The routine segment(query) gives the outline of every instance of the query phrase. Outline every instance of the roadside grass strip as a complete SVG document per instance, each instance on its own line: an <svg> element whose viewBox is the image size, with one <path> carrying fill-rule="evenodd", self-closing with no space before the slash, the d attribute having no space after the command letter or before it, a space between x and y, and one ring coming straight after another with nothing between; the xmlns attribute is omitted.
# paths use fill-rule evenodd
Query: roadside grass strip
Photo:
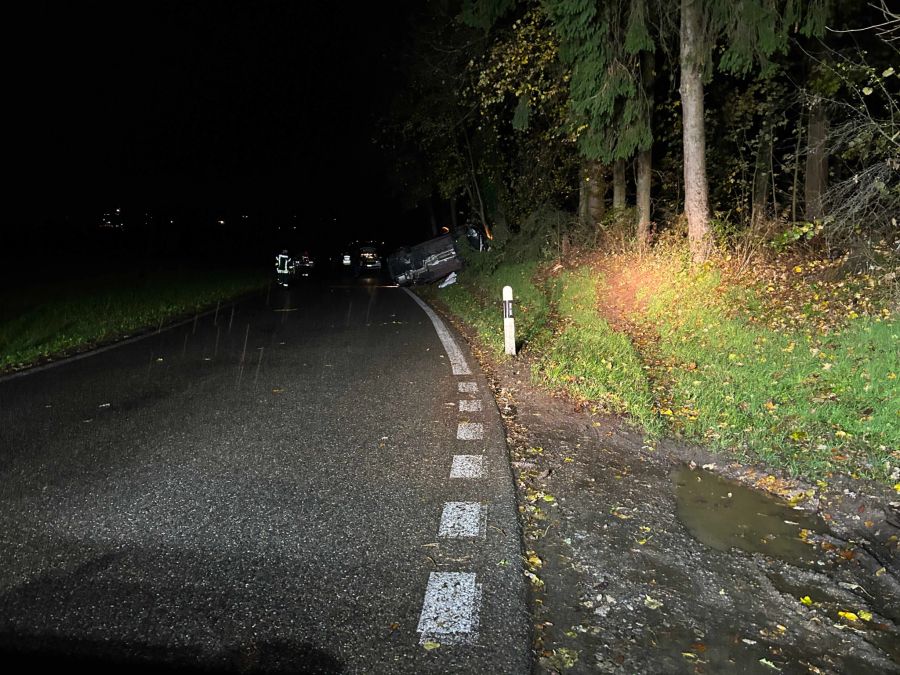
<svg viewBox="0 0 900 675"><path fill-rule="evenodd" d="M517 340L521 344L536 344L549 337L549 304L545 295L532 279L538 268L538 262L503 264L495 268L490 263L492 259L488 256L474 261L466 267L466 275L461 275L457 283L443 289L424 287L419 290L423 295L441 302L455 315L464 319L477 333L480 341L498 357L504 357L504 338L502 316L502 288L508 285L514 289L514 296Z"/></svg>
<svg viewBox="0 0 900 675"><path fill-rule="evenodd" d="M132 273L114 273L88 280L73 280L51 283L0 293L0 371L28 366L48 358L60 356L157 327L178 318L195 314L247 292L264 288L269 278L267 274L254 271L162 270L139 277Z"/></svg>
<svg viewBox="0 0 900 675"><path fill-rule="evenodd" d="M461 478L480 478L483 474L483 455L454 455L452 461L450 475L450 479Z"/></svg>
<svg viewBox="0 0 900 675"><path fill-rule="evenodd" d="M431 643L451 645L474 642L478 638L479 614L482 592L481 585L476 583L476 574L468 572L430 572L417 631L420 635L420 644L427 646Z"/></svg>
<svg viewBox="0 0 900 675"><path fill-rule="evenodd" d="M486 511L480 503L474 502L449 502L444 505L439 528L438 536L444 538L475 538L484 536L486 529Z"/></svg>

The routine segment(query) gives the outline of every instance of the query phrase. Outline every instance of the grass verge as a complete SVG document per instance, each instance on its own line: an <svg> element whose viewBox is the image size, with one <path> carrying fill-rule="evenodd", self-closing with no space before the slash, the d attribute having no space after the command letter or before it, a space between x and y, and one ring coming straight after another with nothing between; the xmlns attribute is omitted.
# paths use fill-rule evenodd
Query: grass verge
<svg viewBox="0 0 900 675"><path fill-rule="evenodd" d="M884 481L895 480L900 460L900 397L896 379L900 369L900 328L890 314L875 310L871 315L846 314L841 322L823 325L819 314L809 310L810 321L802 321L802 304L786 306L790 319L772 306L781 304L782 293L775 291L776 302L770 302L752 285L735 285L712 267L693 274L669 274L658 286L639 320L656 332L659 340L646 354L651 377L657 379L658 411L674 433L783 469L794 475L820 480L835 472ZM757 312L767 313L769 320L760 322ZM811 296L818 296L815 283L809 285Z"/></svg>
<svg viewBox="0 0 900 675"><path fill-rule="evenodd" d="M886 268L879 274L842 273L839 261L775 259L752 270L736 270L723 259L694 269L685 263L685 252L661 250L642 256L597 256L591 264L549 275L538 263L506 263L483 260L461 272L457 284L445 289L424 288L424 295L437 294L448 309L476 330L481 344L502 357L501 288L508 284L516 290L517 329L534 363L533 378L576 398L624 414L652 435L665 432L718 449L743 461L757 461L811 481L844 474L895 484L900 480L900 331L896 319L896 300L890 287L895 275ZM613 325L603 316L597 294L609 291L626 285L634 292Z"/></svg>
<svg viewBox="0 0 900 675"><path fill-rule="evenodd" d="M535 280L535 274L539 266L537 262L516 263L495 265L489 254L477 259L470 259L464 271L460 273L456 283L440 290L435 286L422 286L415 289L426 299L439 299L453 313L473 328L483 346L498 358L504 354L504 340L502 314L502 288L508 285L514 289L514 307L518 348L528 345L531 349L538 349L550 336L550 308L549 299Z"/></svg>
<svg viewBox="0 0 900 675"><path fill-rule="evenodd" d="M182 269L157 271L138 276L132 273L116 272L89 279L50 282L21 289L0 292L0 372L15 370L145 330L214 305L219 302L265 286L270 276L263 271Z"/></svg>
<svg viewBox="0 0 900 675"><path fill-rule="evenodd" d="M597 276L590 267L581 267L564 273L548 281L548 289L562 322L560 329L548 342L534 369L535 376L553 387L562 388L579 399L600 402L612 412L627 414L652 434L658 433L662 426L655 412L650 387L639 356L628 336L615 330L597 313Z"/></svg>

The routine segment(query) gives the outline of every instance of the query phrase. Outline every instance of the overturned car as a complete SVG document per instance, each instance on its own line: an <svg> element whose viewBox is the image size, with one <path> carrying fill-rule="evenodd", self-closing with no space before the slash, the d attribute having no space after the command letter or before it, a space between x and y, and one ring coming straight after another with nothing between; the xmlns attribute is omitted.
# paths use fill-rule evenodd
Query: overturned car
<svg viewBox="0 0 900 675"><path fill-rule="evenodd" d="M413 246L400 248L387 258L387 268L392 278L398 285L403 286L433 282L461 269L463 265L454 238L448 233Z"/></svg>

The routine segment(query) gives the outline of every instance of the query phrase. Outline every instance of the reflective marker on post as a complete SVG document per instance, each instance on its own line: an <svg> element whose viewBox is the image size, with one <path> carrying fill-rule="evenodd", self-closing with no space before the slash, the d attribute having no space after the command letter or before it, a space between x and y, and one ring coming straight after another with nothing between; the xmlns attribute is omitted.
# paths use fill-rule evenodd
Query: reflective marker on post
<svg viewBox="0 0 900 675"><path fill-rule="evenodd" d="M503 306L504 328L504 336L505 354L514 356L516 354L515 335L515 327L512 304L513 298L513 289L509 286L503 287Z"/></svg>

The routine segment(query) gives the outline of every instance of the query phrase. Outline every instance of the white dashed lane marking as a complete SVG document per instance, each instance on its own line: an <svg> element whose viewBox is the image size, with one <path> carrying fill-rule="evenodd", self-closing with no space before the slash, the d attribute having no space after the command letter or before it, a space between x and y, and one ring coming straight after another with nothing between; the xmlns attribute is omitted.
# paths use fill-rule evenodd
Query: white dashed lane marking
<svg viewBox="0 0 900 675"><path fill-rule="evenodd" d="M477 382L465 381L463 382L458 382L458 391L461 393L478 393Z"/></svg>
<svg viewBox="0 0 900 675"><path fill-rule="evenodd" d="M449 502L444 505L438 535L443 538L476 538L484 535L486 528L486 512L480 503L474 502Z"/></svg>
<svg viewBox="0 0 900 675"><path fill-rule="evenodd" d="M483 455L456 455L453 457L450 474L450 478L481 478L483 470Z"/></svg>
<svg viewBox="0 0 900 675"><path fill-rule="evenodd" d="M482 400L459 400L459 412L478 412L482 411Z"/></svg>
<svg viewBox="0 0 900 675"><path fill-rule="evenodd" d="M481 440L484 436L484 429L482 423L470 422L460 422L458 426L457 438L461 440Z"/></svg>
<svg viewBox="0 0 900 675"><path fill-rule="evenodd" d="M420 634L420 645L430 640L443 644L456 644L476 640L479 623L479 608L481 597L481 585L476 583L476 574L465 572L430 572L422 610L417 630Z"/></svg>

